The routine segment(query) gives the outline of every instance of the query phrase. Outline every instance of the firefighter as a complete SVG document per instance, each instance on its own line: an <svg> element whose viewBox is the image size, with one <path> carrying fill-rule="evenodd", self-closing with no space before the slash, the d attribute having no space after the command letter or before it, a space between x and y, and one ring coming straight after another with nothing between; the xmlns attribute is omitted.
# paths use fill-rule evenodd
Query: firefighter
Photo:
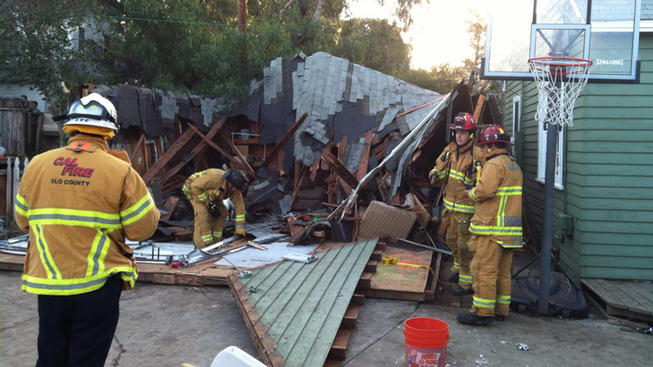
<svg viewBox="0 0 653 367"><path fill-rule="evenodd" d="M119 298L123 289L128 290L134 286L137 275L132 249L125 244L125 239L139 241L148 239L155 231L159 220L159 213L147 188L140 176L129 163L114 156L108 149L108 143L119 127L115 108L111 102L97 93L93 93L71 104L63 132L71 137L67 146L51 150L34 157L25 171L16 196L15 218L19 228L30 235L22 280L22 290L38 295L39 330L37 366L104 366L119 317Z"/></svg>
<svg viewBox="0 0 653 367"><path fill-rule="evenodd" d="M500 125L492 125L482 131L478 141L486 158L477 185L468 192L469 197L476 202L475 212L470 225L472 236L470 246L474 254L471 266L472 275L474 279L473 288L473 303L470 312L458 314L457 320L462 324L477 325L488 325L495 319L503 321L508 314L511 298L511 268L514 249L522 247L522 188L523 178L521 169L507 150L507 145L511 143L511 139Z"/></svg>
<svg viewBox="0 0 653 367"><path fill-rule="evenodd" d="M481 149L475 145L473 139L473 133L476 128L476 123L470 113L459 113L454 119L450 127L455 133L455 140L448 145L437 159L435 167L429 172L429 178L432 184L441 183L446 180L443 202L445 209L443 213L441 226L445 227L446 232L445 241L453 253L454 261L450 281L459 283L453 288L453 294L460 296L472 293L471 287L473 279L469 267L472 256L468 248L468 242L470 235L468 229L471 218L474 212L474 202L465 194L465 190L470 189L475 185L477 170L481 164Z"/></svg>
<svg viewBox="0 0 653 367"><path fill-rule="evenodd" d="M183 185L182 189L193 206L194 212L194 243L197 248L202 248L222 239L224 223L228 214L227 208L223 205L222 200L230 198L235 208L236 216L236 235L245 236L245 211L242 193L247 191L249 181L237 170L224 171L219 169L212 168L203 171L197 172L190 176Z"/></svg>

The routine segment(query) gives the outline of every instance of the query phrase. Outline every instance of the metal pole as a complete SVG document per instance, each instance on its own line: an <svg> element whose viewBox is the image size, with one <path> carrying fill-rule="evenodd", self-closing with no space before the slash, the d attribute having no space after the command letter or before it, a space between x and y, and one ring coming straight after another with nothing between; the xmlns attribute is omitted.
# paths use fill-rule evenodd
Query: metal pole
<svg viewBox="0 0 653 367"><path fill-rule="evenodd" d="M551 260L551 254L553 234L553 219L554 197L555 169L556 147L558 135L558 126L548 123L547 130L545 179L544 196L544 211L543 232L541 254L540 280L539 314L548 314L550 286Z"/></svg>

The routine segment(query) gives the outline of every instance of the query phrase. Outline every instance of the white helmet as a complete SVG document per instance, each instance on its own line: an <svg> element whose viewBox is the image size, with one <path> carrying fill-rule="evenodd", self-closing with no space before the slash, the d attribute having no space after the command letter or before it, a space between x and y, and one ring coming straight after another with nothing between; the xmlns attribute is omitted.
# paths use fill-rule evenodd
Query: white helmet
<svg viewBox="0 0 653 367"><path fill-rule="evenodd" d="M119 126L117 122L117 113L113 104L106 98L97 93L92 93L72 103L67 115L68 121L63 125L84 125L101 127L111 129L115 131L119 131Z"/></svg>

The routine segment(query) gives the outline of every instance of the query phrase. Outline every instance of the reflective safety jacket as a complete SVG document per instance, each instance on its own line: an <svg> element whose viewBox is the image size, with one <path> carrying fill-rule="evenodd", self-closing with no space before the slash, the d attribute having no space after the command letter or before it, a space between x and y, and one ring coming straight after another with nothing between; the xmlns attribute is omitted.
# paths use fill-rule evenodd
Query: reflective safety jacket
<svg viewBox="0 0 653 367"><path fill-rule="evenodd" d="M244 230L245 218L245 208L242 193L236 189L231 192L227 192L227 182L224 177L225 171L219 169L211 168L206 170L197 172L191 175L186 181L182 187L182 191L190 198L194 198L203 203L207 204L211 200L222 200L230 198L234 205L236 214L236 227Z"/></svg>
<svg viewBox="0 0 653 367"><path fill-rule="evenodd" d="M523 178L521 169L514 159L510 157L505 149L500 149L487 158L487 162L483 165L481 175L475 188L470 191L469 195L476 203L475 213L471 221L469 231L474 234L492 236L501 245L506 248L513 248L522 247L522 190Z"/></svg>
<svg viewBox="0 0 653 367"><path fill-rule="evenodd" d="M471 141L463 147L458 147L455 141L447 146L438 158L435 166L429 175L435 175L439 181L443 181L449 176L444 191L443 202L446 209L450 211L470 214L474 214L474 202L466 195L466 190L470 189L476 184L477 172L482 163L481 155L481 149Z"/></svg>
<svg viewBox="0 0 653 367"><path fill-rule="evenodd" d="M110 275L119 273L127 290L133 288L137 275L132 250L125 243L125 238L136 241L147 239L155 232L160 215L144 182L130 164L110 154L105 140L101 137L79 134L71 138L68 146L48 151L33 158L29 164L20 183L15 206L15 218L18 225L23 231L29 233L29 241L22 279L22 289L28 293L54 295L70 295L86 293L101 288Z"/></svg>

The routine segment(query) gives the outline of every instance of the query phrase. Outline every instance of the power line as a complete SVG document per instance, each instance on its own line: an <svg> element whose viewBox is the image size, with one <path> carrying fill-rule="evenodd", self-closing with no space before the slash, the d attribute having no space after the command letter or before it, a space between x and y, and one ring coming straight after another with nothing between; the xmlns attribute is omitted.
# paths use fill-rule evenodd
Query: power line
<svg viewBox="0 0 653 367"><path fill-rule="evenodd" d="M141 21L157 23L157 22L162 23L182 24L189 25L199 25L215 27L237 27L237 24L228 24L205 22L192 20L176 19L154 18L135 17L127 16L103 15L95 15L98 17L112 18L113 19L135 21Z"/></svg>

